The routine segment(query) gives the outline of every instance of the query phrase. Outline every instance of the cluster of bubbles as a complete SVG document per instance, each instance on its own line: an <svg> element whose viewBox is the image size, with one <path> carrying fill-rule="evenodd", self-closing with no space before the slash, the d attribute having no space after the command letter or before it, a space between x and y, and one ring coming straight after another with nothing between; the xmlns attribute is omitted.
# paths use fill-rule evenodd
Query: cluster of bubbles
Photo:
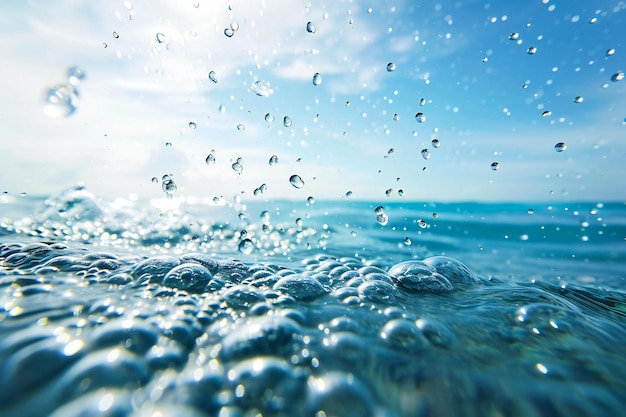
<svg viewBox="0 0 626 417"><path fill-rule="evenodd" d="M239 24L236 22L232 22L228 27L224 29L224 35L229 38L232 37L239 28Z"/></svg>
<svg viewBox="0 0 626 417"><path fill-rule="evenodd" d="M68 69L66 74L67 78L65 83L59 84L48 88L45 93L43 110L46 115L53 118L66 117L71 115L76 111L79 94L77 87L86 76L85 70L79 66L73 66Z"/></svg>

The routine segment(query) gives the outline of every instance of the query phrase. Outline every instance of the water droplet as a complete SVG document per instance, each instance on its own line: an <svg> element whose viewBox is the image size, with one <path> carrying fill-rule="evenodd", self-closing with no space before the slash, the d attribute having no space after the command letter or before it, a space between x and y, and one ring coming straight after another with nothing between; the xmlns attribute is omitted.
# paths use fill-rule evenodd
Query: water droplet
<svg viewBox="0 0 626 417"><path fill-rule="evenodd" d="M431 143L434 148L440 148L441 145L439 140L437 138L433 138L435 139L432 139Z"/></svg>
<svg viewBox="0 0 626 417"><path fill-rule="evenodd" d="M530 208L531 209L528 209L527 213L530 215L534 215L535 213L534 209Z"/></svg>
<svg viewBox="0 0 626 417"><path fill-rule="evenodd" d="M209 154L206 158L205 161L207 165L214 165L215 163L215 158L213 154Z"/></svg>
<svg viewBox="0 0 626 417"><path fill-rule="evenodd" d="M189 125L189 128L194 130L198 127L197 126L195 122L189 122L188 127Z"/></svg>
<svg viewBox="0 0 626 417"><path fill-rule="evenodd" d="M398 192L398 194L401 198L404 194L404 190L403 189L399 189Z"/></svg>
<svg viewBox="0 0 626 417"><path fill-rule="evenodd" d="M429 160L431 156L431 155L428 149L422 149L421 151L421 155L425 160Z"/></svg>
<svg viewBox="0 0 626 417"><path fill-rule="evenodd" d="M352 197L353 193L352 191L347 191L345 195L346 199L348 199Z"/></svg>
<svg viewBox="0 0 626 417"><path fill-rule="evenodd" d="M598 19L595 17L591 18L590 17L589 22L590 24L594 24L597 23Z"/></svg>
<svg viewBox="0 0 626 417"><path fill-rule="evenodd" d="M217 83L217 79L215 71L211 70L208 75L209 80L213 82L213 83Z"/></svg>
<svg viewBox="0 0 626 417"><path fill-rule="evenodd" d="M246 130L245 129L245 125L240 123L240 124L237 125L237 130L242 131Z"/></svg>
<svg viewBox="0 0 626 417"><path fill-rule="evenodd" d="M225 29L224 28L224 32L225 36L229 37L229 38L233 36L235 31L231 28L230 27Z"/></svg>
<svg viewBox="0 0 626 417"><path fill-rule="evenodd" d="M175 183L172 178L168 175L164 175L162 178L162 190L170 197L173 193L177 191L177 187Z"/></svg>
<svg viewBox="0 0 626 417"><path fill-rule="evenodd" d="M119 34L115 31L113 33L113 37L117 39L119 38Z"/></svg>
<svg viewBox="0 0 626 417"><path fill-rule="evenodd" d="M314 33L316 32L316 28L313 24L312 22L308 22L306 26L306 29L308 33Z"/></svg>
<svg viewBox="0 0 626 417"><path fill-rule="evenodd" d="M542 117L546 117L551 116L552 112L551 114L551 111L547 110L542 113Z"/></svg>
<svg viewBox="0 0 626 417"><path fill-rule="evenodd" d="M393 194L393 189L387 189L385 192L386 196L389 197Z"/></svg>
<svg viewBox="0 0 626 417"><path fill-rule="evenodd" d="M272 123L275 119L273 115L269 113L266 113L265 116L265 121L268 123Z"/></svg>
<svg viewBox="0 0 626 417"><path fill-rule="evenodd" d="M575 96L574 102L577 103L582 103L584 99L582 96L577 96L576 98Z"/></svg>
<svg viewBox="0 0 626 417"><path fill-rule="evenodd" d="M438 218L439 215L437 214L439 213L433 212L432 214L433 218Z"/></svg>
<svg viewBox="0 0 626 417"><path fill-rule="evenodd" d="M396 65L392 62L391 62L387 64L386 68L388 72L392 72L396 70Z"/></svg>
<svg viewBox="0 0 626 417"><path fill-rule="evenodd" d="M197 1L193 3L194 8L199 8L200 5L199 2L197 2Z"/></svg>
<svg viewBox="0 0 626 417"><path fill-rule="evenodd" d="M244 239L239 242L238 248L239 252L245 255L247 255L251 254L254 248L254 246L253 242L249 239Z"/></svg>
<svg viewBox="0 0 626 417"><path fill-rule="evenodd" d="M606 55L609 56L611 56L615 54L616 50L612 48L606 51Z"/></svg>
<svg viewBox="0 0 626 417"><path fill-rule="evenodd" d="M234 163L231 165L232 169L240 175L242 175L241 174L243 170L243 166L239 160L239 159Z"/></svg>
<svg viewBox="0 0 626 417"><path fill-rule="evenodd" d="M159 181L157 177L152 177L151 182L154 183L158 183L158 181Z"/></svg>
<svg viewBox="0 0 626 417"><path fill-rule="evenodd" d="M419 102L420 107L421 106L423 106L427 103L426 102L425 98L421 98Z"/></svg>
<svg viewBox="0 0 626 417"><path fill-rule="evenodd" d="M277 164L278 163L278 159L277 155L272 155L269 160L269 165L272 166Z"/></svg>
<svg viewBox="0 0 626 417"><path fill-rule="evenodd" d="M224 113L226 112L226 107L222 104L218 107L218 111L223 114Z"/></svg>
<svg viewBox="0 0 626 417"><path fill-rule="evenodd" d="M532 55L536 53L537 52L537 48L535 47L530 47L529 49L528 47L527 54Z"/></svg>
<svg viewBox="0 0 626 417"><path fill-rule="evenodd" d="M420 218L417 222L418 226L423 229L427 227L427 224L425 220L421 219Z"/></svg>
<svg viewBox="0 0 626 417"><path fill-rule="evenodd" d="M285 116L283 120L283 125L286 127L291 127L292 125L292 120L287 116Z"/></svg>
<svg viewBox="0 0 626 417"><path fill-rule="evenodd" d="M108 46L106 42L103 42L102 44L103 48L107 48Z"/></svg>
<svg viewBox="0 0 626 417"><path fill-rule="evenodd" d="M298 227L302 227L303 226L303 222L302 218L297 218L295 221L295 222Z"/></svg>
<svg viewBox="0 0 626 417"><path fill-rule="evenodd" d="M75 88L69 84L64 85L58 85L50 88L47 92L45 97L44 112L48 116L53 118L66 117L72 114L76 111L76 106L77 96Z"/></svg>
<svg viewBox="0 0 626 417"><path fill-rule="evenodd" d="M514 32L509 35L509 40L518 40L519 38L519 33Z"/></svg>
<svg viewBox="0 0 626 417"><path fill-rule="evenodd" d="M554 149L558 152L562 152L567 149L567 145L561 141L554 146Z"/></svg>
<svg viewBox="0 0 626 417"><path fill-rule="evenodd" d="M76 86L86 77L86 72L82 67L78 66L71 66L67 71L67 73L68 81L71 85Z"/></svg>
<svg viewBox="0 0 626 417"><path fill-rule="evenodd" d="M322 82L322 77L320 73L315 73L313 77L312 82L314 86L319 86Z"/></svg>
<svg viewBox="0 0 626 417"><path fill-rule="evenodd" d="M383 206L379 206L375 208L376 217L376 221L382 226L384 226L388 224L388 217L384 211L384 207Z"/></svg>
<svg viewBox="0 0 626 417"><path fill-rule="evenodd" d="M289 181L293 187L299 189L303 187L304 186L304 182L299 175L298 175L295 174L290 177Z"/></svg>
<svg viewBox="0 0 626 417"><path fill-rule="evenodd" d="M165 146L168 147L172 147L172 143L168 141L166 143L165 141Z"/></svg>
<svg viewBox="0 0 626 417"><path fill-rule="evenodd" d="M230 22L230 27L233 31L237 31L239 28L239 24L236 22L232 22L231 24Z"/></svg>
<svg viewBox="0 0 626 417"><path fill-rule="evenodd" d="M405 245L410 246L412 242L411 242L410 238L406 237L405 237L403 242L404 242Z"/></svg>
<svg viewBox="0 0 626 417"><path fill-rule="evenodd" d="M307 198L307 202L310 206L311 205L315 204L315 200L314 197L310 196Z"/></svg>
<svg viewBox="0 0 626 417"><path fill-rule="evenodd" d="M270 86L270 83L266 81L262 80L258 80L254 82L253 82L251 86L250 85L250 90L256 94L256 95L264 97L267 97L273 93L273 91Z"/></svg>
<svg viewBox="0 0 626 417"><path fill-rule="evenodd" d="M156 34L156 41L160 44L165 42L166 38L164 34L159 32L159 33Z"/></svg>
<svg viewBox="0 0 626 417"><path fill-rule="evenodd" d="M500 168L500 164L497 162L493 162L491 165L491 169L495 171L499 169Z"/></svg>
<svg viewBox="0 0 626 417"><path fill-rule="evenodd" d="M415 116L416 121L419 123L424 123L426 119L426 117L422 112L418 112Z"/></svg>
<svg viewBox="0 0 626 417"><path fill-rule="evenodd" d="M611 81L616 82L620 81L624 79L624 73L620 71L611 76Z"/></svg>
<svg viewBox="0 0 626 417"><path fill-rule="evenodd" d="M395 121L399 121L400 119L400 117L396 112L393 116L393 120Z"/></svg>

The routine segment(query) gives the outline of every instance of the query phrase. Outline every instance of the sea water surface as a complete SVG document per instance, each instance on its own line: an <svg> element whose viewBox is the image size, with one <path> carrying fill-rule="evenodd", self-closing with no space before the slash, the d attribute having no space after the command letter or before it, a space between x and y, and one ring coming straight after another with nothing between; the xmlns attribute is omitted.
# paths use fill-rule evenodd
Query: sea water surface
<svg viewBox="0 0 626 417"><path fill-rule="evenodd" d="M145 201L100 199L79 186L52 197L0 195L0 416L533 416L622 416L626 405L626 328L625 260L626 214L624 203L568 203L506 204L331 201L201 200L180 198Z"/></svg>

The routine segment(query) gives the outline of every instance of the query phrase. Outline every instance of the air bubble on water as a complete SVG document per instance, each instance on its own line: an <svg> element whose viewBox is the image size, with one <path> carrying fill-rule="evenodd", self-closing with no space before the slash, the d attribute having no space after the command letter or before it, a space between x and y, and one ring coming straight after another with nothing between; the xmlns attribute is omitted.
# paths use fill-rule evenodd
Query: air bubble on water
<svg viewBox="0 0 626 417"><path fill-rule="evenodd" d="M273 92L273 90L272 90L269 82L262 80L258 80L254 82L250 85L250 90L258 96L265 97L266 97L270 96Z"/></svg>
<svg viewBox="0 0 626 417"><path fill-rule="evenodd" d="M315 204L315 198L313 196L309 196L307 199L307 204L311 205Z"/></svg>
<svg viewBox="0 0 626 417"><path fill-rule="evenodd" d="M275 119L273 115L269 113L266 113L264 118L267 123L272 123Z"/></svg>
<svg viewBox="0 0 626 417"><path fill-rule="evenodd" d="M416 121L419 123L424 123L426 121L426 117L422 112L418 112L415 116Z"/></svg>
<svg viewBox="0 0 626 417"><path fill-rule="evenodd" d="M233 36L235 31L231 28L230 27L225 29L224 30L224 35L230 38L231 37Z"/></svg>
<svg viewBox="0 0 626 417"><path fill-rule="evenodd" d="M155 38L158 43L161 44L165 42L166 38L164 34L160 32L158 33L157 33Z"/></svg>
<svg viewBox="0 0 626 417"><path fill-rule="evenodd" d="M277 164L279 160L278 159L277 155L272 155L269 160L269 165L272 166Z"/></svg>
<svg viewBox="0 0 626 417"><path fill-rule="evenodd" d="M441 146L440 142L437 138L433 138L435 139L432 139L431 143L434 148L439 148Z"/></svg>
<svg viewBox="0 0 626 417"><path fill-rule="evenodd" d="M243 166L240 161L239 159L231 165L232 169L240 175L242 175L241 174L243 170Z"/></svg>
<svg viewBox="0 0 626 417"><path fill-rule="evenodd" d="M308 22L306 26L306 29L308 33L314 33L316 32L316 28L312 22Z"/></svg>
<svg viewBox="0 0 626 417"><path fill-rule="evenodd" d="M162 190L169 196L173 195L173 193L177 191L177 187L170 175L163 175L162 180Z"/></svg>
<svg viewBox="0 0 626 417"><path fill-rule="evenodd" d="M584 100L585 99L581 96L576 96L574 100L575 103L582 103Z"/></svg>
<svg viewBox="0 0 626 417"><path fill-rule="evenodd" d="M519 33L515 32L514 32L509 35L509 40L518 40L519 38Z"/></svg>
<svg viewBox="0 0 626 417"><path fill-rule="evenodd" d="M197 124L196 123L192 121L191 123L190 121L188 125L190 129L195 130L197 128Z"/></svg>
<svg viewBox="0 0 626 417"><path fill-rule="evenodd" d="M562 152L567 149L567 145L561 141L554 146L554 148L556 151L557 152Z"/></svg>
<svg viewBox="0 0 626 417"><path fill-rule="evenodd" d="M423 229L427 227L427 224L425 220L421 219L420 218L417 222L418 226Z"/></svg>
<svg viewBox="0 0 626 417"><path fill-rule="evenodd" d="M536 53L537 52L537 48L535 47L529 47L527 51L527 54L532 55Z"/></svg>
<svg viewBox="0 0 626 417"><path fill-rule="evenodd" d="M72 115L76 110L77 93L75 88L69 84L65 84L63 85L59 85L49 88L46 94L44 103L44 113L52 118L65 117Z"/></svg>
<svg viewBox="0 0 626 417"><path fill-rule="evenodd" d="M237 130L242 131L246 130L245 129L245 125L241 123L240 122L237 126Z"/></svg>
<svg viewBox="0 0 626 417"><path fill-rule="evenodd" d="M543 112L542 113L542 117L547 117L551 116L552 112L548 110L547 110Z"/></svg>
<svg viewBox="0 0 626 417"><path fill-rule="evenodd" d="M423 106L427 103L426 102L425 98L421 98L419 102L420 107L421 106Z"/></svg>
<svg viewBox="0 0 626 417"><path fill-rule="evenodd" d="M428 149L422 149L421 152L421 156L424 158L422 159L429 160L431 157L431 155Z"/></svg>
<svg viewBox="0 0 626 417"><path fill-rule="evenodd" d="M314 86L319 86L322 82L322 77L320 73L315 73L313 76L312 82Z"/></svg>
<svg viewBox="0 0 626 417"><path fill-rule="evenodd" d="M624 73L620 71L611 76L611 81L616 82L620 81L624 79Z"/></svg>
<svg viewBox="0 0 626 417"><path fill-rule="evenodd" d="M606 51L606 56L611 56L615 54L616 50L612 48Z"/></svg>
<svg viewBox="0 0 626 417"><path fill-rule="evenodd" d="M215 156L211 153L206 157L205 162L208 165L214 165L215 163Z"/></svg>
<svg viewBox="0 0 626 417"><path fill-rule="evenodd" d="M392 72L396 70L396 66L393 62L389 62L386 67L386 68L388 72Z"/></svg>
<svg viewBox="0 0 626 417"><path fill-rule="evenodd" d="M411 241L409 237L405 237L403 241L406 246L410 246L412 242Z"/></svg>
<svg viewBox="0 0 626 417"><path fill-rule="evenodd" d="M396 112L393 116L393 120L395 121L399 121L400 119L400 117Z"/></svg>
<svg viewBox="0 0 626 417"><path fill-rule="evenodd" d="M527 213L530 215L534 215L535 213L534 209L530 208L531 209L528 209Z"/></svg>
<svg viewBox="0 0 626 417"><path fill-rule="evenodd" d="M239 252L245 255L247 255L251 254L254 248L254 246L253 242L249 239L244 239L239 242L238 247Z"/></svg>
<svg viewBox="0 0 626 417"><path fill-rule="evenodd" d="M495 171L499 169L500 168L500 164L497 162L493 162L491 165L491 169Z"/></svg>
<svg viewBox="0 0 626 417"><path fill-rule="evenodd" d="M299 189L303 187L304 186L304 182L300 176L295 174L289 178L289 181L293 187Z"/></svg>
<svg viewBox="0 0 626 417"><path fill-rule="evenodd" d="M68 81L70 85L77 86L86 76L86 71L81 67L76 65L69 68L68 67L67 73Z"/></svg>
<svg viewBox="0 0 626 417"><path fill-rule="evenodd" d="M388 217L384 211L384 207L383 206L379 206L375 208L376 220L381 226L384 226L388 224Z"/></svg>
<svg viewBox="0 0 626 417"><path fill-rule="evenodd" d="M209 80L213 82L213 83L217 83L217 81L216 72L213 70L211 70L208 75Z"/></svg>
<svg viewBox="0 0 626 417"><path fill-rule="evenodd" d="M283 121L283 125L286 127L291 127L292 125L292 121L288 116L284 116Z"/></svg>

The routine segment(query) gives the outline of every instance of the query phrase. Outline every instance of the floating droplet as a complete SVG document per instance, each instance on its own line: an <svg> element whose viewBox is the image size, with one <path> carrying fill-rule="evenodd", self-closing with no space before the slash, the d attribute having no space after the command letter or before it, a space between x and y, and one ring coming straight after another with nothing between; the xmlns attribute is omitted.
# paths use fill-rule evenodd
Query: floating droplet
<svg viewBox="0 0 626 417"><path fill-rule="evenodd" d="M491 165L491 169L495 171L499 169L500 168L500 164L497 162L493 162Z"/></svg>
<svg viewBox="0 0 626 417"><path fill-rule="evenodd" d="M164 34L159 32L159 33L156 34L156 40L159 44L164 43L166 38Z"/></svg>
<svg viewBox="0 0 626 417"><path fill-rule="evenodd" d="M584 99L582 96L577 96L576 98L575 96L574 102L577 103L582 103Z"/></svg>
<svg viewBox="0 0 626 417"><path fill-rule="evenodd" d="M278 159L277 155L272 155L269 160L269 165L272 166L277 164L279 160Z"/></svg>
<svg viewBox="0 0 626 417"><path fill-rule="evenodd" d="M242 131L246 130L245 129L245 125L240 123L240 124L237 125L237 130Z"/></svg>
<svg viewBox="0 0 626 417"><path fill-rule="evenodd" d="M348 199L352 197L353 193L352 191L347 191L345 194L346 199Z"/></svg>
<svg viewBox="0 0 626 417"><path fill-rule="evenodd" d="M376 217L376 221L382 226L384 226L388 224L388 217L384 211L384 207L383 206L379 206L375 208Z"/></svg>
<svg viewBox="0 0 626 417"><path fill-rule="evenodd" d="M551 116L552 112L551 114L551 111L547 110L542 113L542 117L546 117Z"/></svg>
<svg viewBox="0 0 626 417"><path fill-rule="evenodd" d="M403 241L405 245L410 246L412 242L411 242L410 238L406 237L405 237Z"/></svg>
<svg viewBox="0 0 626 417"><path fill-rule="evenodd" d="M68 67L67 73L68 81L71 85L76 86L86 77L86 71L81 67L76 65L69 68Z"/></svg>
<svg viewBox="0 0 626 417"><path fill-rule="evenodd" d="M422 149L421 151L421 155L425 160L429 160L431 157L431 155L428 149Z"/></svg>
<svg viewBox="0 0 626 417"><path fill-rule="evenodd" d="M213 154L209 154L206 158L205 161L207 165L214 165L215 163L215 158Z"/></svg>
<svg viewBox="0 0 626 417"><path fill-rule="evenodd" d="M392 72L395 71L396 67L396 65L392 62L391 62L387 64L386 68L388 72Z"/></svg>
<svg viewBox="0 0 626 417"><path fill-rule="evenodd" d="M616 82L620 81L624 79L624 73L620 71L616 73L611 76L611 81Z"/></svg>
<svg viewBox="0 0 626 417"><path fill-rule="evenodd" d="M435 139L432 139L431 143L434 148L440 148L441 145L439 140L437 138L433 138Z"/></svg>
<svg viewBox="0 0 626 417"><path fill-rule="evenodd" d="M303 222L302 218L297 218L295 221L295 222L298 227L302 227L303 226Z"/></svg>
<svg viewBox="0 0 626 417"><path fill-rule="evenodd" d="M286 127L291 127L292 125L292 120L287 116L285 116L283 120L283 125Z"/></svg>
<svg viewBox="0 0 626 417"><path fill-rule="evenodd" d="M393 194L393 189L387 189L385 192L386 196L389 197Z"/></svg>
<svg viewBox="0 0 626 417"><path fill-rule="evenodd" d="M224 28L224 32L225 36L230 37L232 37L233 36L235 31L231 28L230 27L225 29Z"/></svg>
<svg viewBox="0 0 626 417"><path fill-rule="evenodd" d="M606 55L609 56L611 56L615 54L616 50L612 48L606 51Z"/></svg>
<svg viewBox="0 0 626 417"><path fill-rule="evenodd" d="M168 175L164 175L162 179L162 190L169 196L170 196L175 192L177 191L177 187L175 183L172 178Z"/></svg>
<svg viewBox="0 0 626 417"><path fill-rule="evenodd" d="M194 130L198 127L197 126L195 122L189 122L188 127L189 125L189 128Z"/></svg>
<svg viewBox="0 0 626 417"><path fill-rule="evenodd" d="M75 88L69 84L64 85L59 85L49 88L45 97L44 113L50 117L55 118L62 117L66 117L72 114L76 111L76 106L77 96Z"/></svg>
<svg viewBox="0 0 626 417"><path fill-rule="evenodd" d="M290 177L289 181L293 187L299 189L303 187L304 186L304 182L299 175L298 175L295 174Z"/></svg>
<svg viewBox="0 0 626 417"><path fill-rule="evenodd" d="M562 152L567 149L567 145L561 141L554 146L554 148L556 151L557 152Z"/></svg>
<svg viewBox="0 0 626 417"><path fill-rule="evenodd" d="M113 33L113 37L117 39L119 38L119 34L115 31Z"/></svg>
<svg viewBox="0 0 626 417"><path fill-rule="evenodd" d="M518 40L519 38L519 33L514 32L509 35L509 40Z"/></svg>
<svg viewBox="0 0 626 417"><path fill-rule="evenodd" d="M537 48L535 47L530 47L529 49L528 47L527 54L532 55L536 53L537 52Z"/></svg>
<svg viewBox="0 0 626 417"><path fill-rule="evenodd" d="M396 112L393 116L393 120L395 121L399 121L400 119L400 117Z"/></svg>
<svg viewBox="0 0 626 417"><path fill-rule="evenodd" d="M239 28L239 24L236 22L232 22L231 24L230 22L230 27L233 31L237 31Z"/></svg>
<svg viewBox="0 0 626 417"><path fill-rule="evenodd" d="M312 80L313 85L317 86L321 84L322 82L322 77L320 73L315 73Z"/></svg>
<svg viewBox="0 0 626 417"><path fill-rule="evenodd" d="M418 226L423 229L427 227L427 224L425 220L421 219L420 218L417 222Z"/></svg>
<svg viewBox="0 0 626 417"><path fill-rule="evenodd" d="M209 80L213 82L213 83L217 83L216 71L211 70L208 75Z"/></svg>
<svg viewBox="0 0 626 417"><path fill-rule="evenodd" d="M589 22L590 24L594 24L597 23L598 19L595 17L591 18L590 17Z"/></svg>
<svg viewBox="0 0 626 417"><path fill-rule="evenodd" d="M253 242L249 239L244 239L239 242L238 248L239 252L245 255L247 255L251 254L254 248L254 246Z"/></svg>
<svg viewBox="0 0 626 417"><path fill-rule="evenodd" d="M535 213L534 209L530 208L531 209L528 209L527 213L530 215L534 215Z"/></svg>
<svg viewBox="0 0 626 417"><path fill-rule="evenodd" d="M316 204L315 203L315 198L311 196L310 195L307 199L307 203L310 205Z"/></svg>
<svg viewBox="0 0 626 417"><path fill-rule="evenodd" d="M262 80L257 80L251 84L250 89L253 92L258 96L267 97L273 93L273 91L270 86L270 83L266 81Z"/></svg>
<svg viewBox="0 0 626 417"><path fill-rule="evenodd" d="M427 103L426 102L425 98L421 98L419 102L420 107L421 106L423 106Z"/></svg>
<svg viewBox="0 0 626 417"><path fill-rule="evenodd" d="M158 183L158 181L159 181L157 177L152 177L151 182L154 183Z"/></svg>
<svg viewBox="0 0 626 417"><path fill-rule="evenodd" d="M313 24L312 22L308 22L306 26L306 29L308 33L314 33L316 32L316 28Z"/></svg>
<svg viewBox="0 0 626 417"><path fill-rule="evenodd" d="M437 214L439 213L433 212L432 214L433 218L438 218L439 215Z"/></svg>
<svg viewBox="0 0 626 417"><path fill-rule="evenodd" d="M426 119L426 117L422 112L418 112L415 116L416 121L419 123L424 123Z"/></svg>
<svg viewBox="0 0 626 417"><path fill-rule="evenodd" d="M398 192L398 194L401 198L404 194L404 190L403 189L399 189Z"/></svg>
<svg viewBox="0 0 626 417"><path fill-rule="evenodd" d="M242 175L241 174L243 170L243 166L239 160L239 159L234 163L231 165L232 169L240 175Z"/></svg>

